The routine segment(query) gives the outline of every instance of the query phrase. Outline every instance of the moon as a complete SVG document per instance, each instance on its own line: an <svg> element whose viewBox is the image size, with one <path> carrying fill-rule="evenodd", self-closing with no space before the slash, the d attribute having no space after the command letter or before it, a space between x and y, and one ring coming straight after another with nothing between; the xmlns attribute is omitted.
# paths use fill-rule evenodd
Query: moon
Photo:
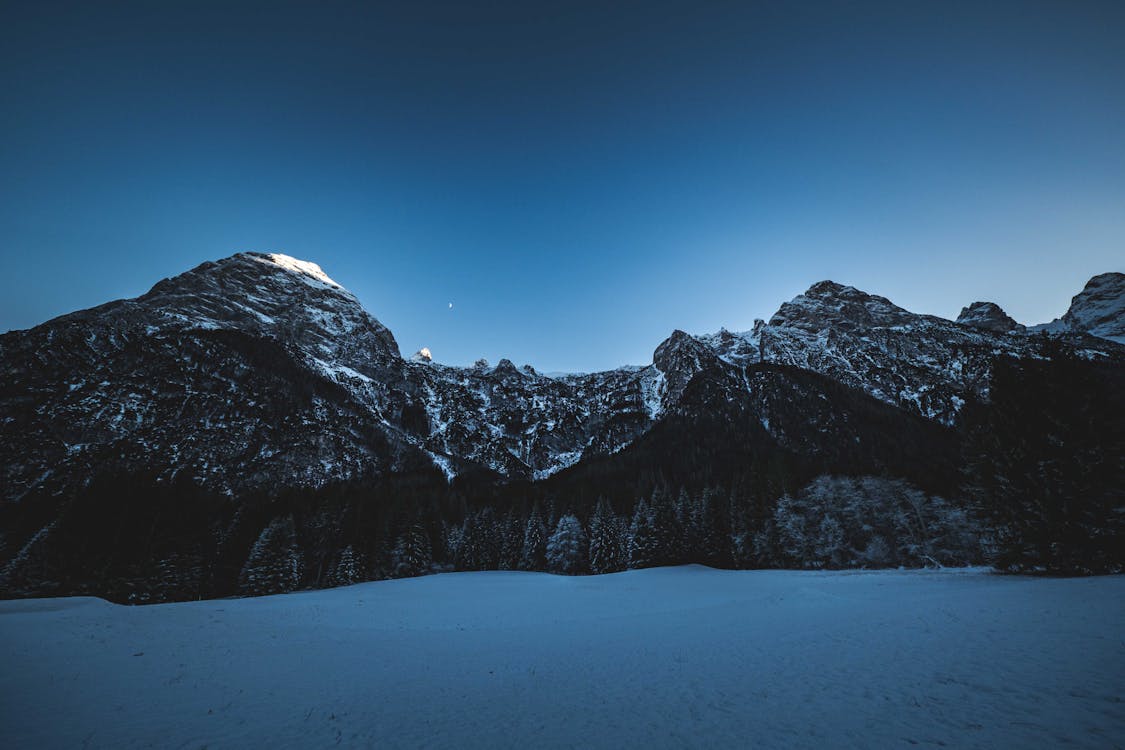
<svg viewBox="0 0 1125 750"><path fill-rule="evenodd" d="M451 302L449 303L448 304L448 309L452 310L453 308L453 303Z"/></svg>

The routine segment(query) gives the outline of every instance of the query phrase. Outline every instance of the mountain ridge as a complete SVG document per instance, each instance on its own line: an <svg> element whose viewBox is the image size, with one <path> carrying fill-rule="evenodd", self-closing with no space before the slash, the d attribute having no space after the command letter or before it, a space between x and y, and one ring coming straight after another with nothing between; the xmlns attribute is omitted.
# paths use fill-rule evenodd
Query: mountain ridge
<svg viewBox="0 0 1125 750"><path fill-rule="evenodd" d="M140 297L111 302L0 336L0 367L7 379L0 444L13 459L2 467L9 500L43 485L63 490L92 466L110 459L133 467L158 465L169 478L182 473L231 495L263 484L312 485L433 465L450 480L467 471L480 469L504 480L542 480L593 455L614 455L647 431L680 402L692 381L705 375L723 387L722 399L760 403L749 367L766 363L811 371L941 425L953 425L965 401L987 399L990 367L997 356L1040 357L1037 337L910 312L886 299L833 281L818 281L748 332L693 335L676 330L655 349L652 364L592 373L546 376L503 360L495 366L454 367L419 356L405 359L392 333L316 264L279 254L239 253L162 280ZM1075 298L1079 310L1062 330L1046 332L1070 341L1083 356L1121 359L1124 349L1111 339L1095 338L1080 328L1113 332L1114 295L1125 296L1115 274L1102 274Z"/></svg>
<svg viewBox="0 0 1125 750"><path fill-rule="evenodd" d="M1114 276L1086 287L1066 327L1056 332L997 331L997 310L979 305L961 322L914 314L881 297L833 282L818 282L747 332L694 335L675 329L654 351L652 364L584 374L544 375L506 360L457 368L420 356L404 358L392 333L317 265L280 255L238 254L159 282L143 295L72 313L0 339L0 595L88 593L136 602L280 591L446 569L547 568L539 550L550 528L588 524L591 549L616 550L593 570L621 570L629 539L629 567L689 561L721 566L825 565L825 555L790 543L807 535L793 506L852 487L806 531L830 546L836 564L922 564L919 550L946 565L980 560L975 506L1001 525L1013 508L1039 547L1029 559L1018 536L998 564L1084 571L1119 571L1119 517L1125 347L1073 328L1113 325ZM863 510L842 541L829 517ZM659 520L663 542L644 555L644 529ZM1058 530L1081 544L1046 544ZM1073 498L1061 511L1050 506L1057 496Z"/></svg>

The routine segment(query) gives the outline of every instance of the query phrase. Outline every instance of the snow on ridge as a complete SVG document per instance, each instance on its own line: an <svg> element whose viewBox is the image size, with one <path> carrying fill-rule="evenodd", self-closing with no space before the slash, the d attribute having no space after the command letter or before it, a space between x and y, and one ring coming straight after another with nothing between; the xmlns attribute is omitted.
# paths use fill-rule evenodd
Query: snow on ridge
<svg viewBox="0 0 1125 750"><path fill-rule="evenodd" d="M342 286L329 277L316 263L305 261L281 253L267 253L265 254L254 254L250 256L258 262L265 264L271 264L281 268L297 276L303 281L311 286L321 288L326 287L338 290L343 290Z"/></svg>
<svg viewBox="0 0 1125 750"><path fill-rule="evenodd" d="M426 451L436 467L440 469L446 478L447 482L451 482L456 478L457 473L453 466L452 460L447 456L430 451Z"/></svg>
<svg viewBox="0 0 1125 750"><path fill-rule="evenodd" d="M563 452L556 454L554 463L542 469L533 471L533 480L539 481L574 465L582 458L585 450L581 450Z"/></svg>

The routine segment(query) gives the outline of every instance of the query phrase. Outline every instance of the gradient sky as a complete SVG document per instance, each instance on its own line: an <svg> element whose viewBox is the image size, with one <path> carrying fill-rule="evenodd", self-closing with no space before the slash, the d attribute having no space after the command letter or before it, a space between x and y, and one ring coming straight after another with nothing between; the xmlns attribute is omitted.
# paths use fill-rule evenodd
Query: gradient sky
<svg viewBox="0 0 1125 750"><path fill-rule="evenodd" d="M427 345L439 361L464 365L481 356L552 370L591 370L651 361L652 349L672 331L744 330L819 279L830 278L888 297L909 309L951 317L972 300L995 300L1020 322L1037 323L1059 316L1090 275L1125 268L1125 3L1028 2L748 3L402 3L101 3L5 2L0 10L0 330L28 327L65 312L144 292L157 280L240 250L274 250L317 262L393 331L405 355Z"/></svg>

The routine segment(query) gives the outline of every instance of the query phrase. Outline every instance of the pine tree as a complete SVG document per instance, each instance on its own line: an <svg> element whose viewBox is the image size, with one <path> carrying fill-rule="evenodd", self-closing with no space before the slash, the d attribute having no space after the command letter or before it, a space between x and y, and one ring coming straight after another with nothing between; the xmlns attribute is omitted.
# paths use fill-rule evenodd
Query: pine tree
<svg viewBox="0 0 1125 750"><path fill-rule="evenodd" d="M647 502L642 498L636 505L628 534L628 568L635 569L652 567L660 564L657 537L654 525L653 513Z"/></svg>
<svg viewBox="0 0 1125 750"><path fill-rule="evenodd" d="M724 506L720 504L716 490L707 489L703 493L698 503L694 506L690 522L692 529L691 537L696 545L695 561L709 566L723 568L731 565L729 520Z"/></svg>
<svg viewBox="0 0 1125 750"><path fill-rule="evenodd" d="M677 565L683 561L682 528L677 518L675 504L667 493L659 489L653 493L651 504L654 544L654 565Z"/></svg>
<svg viewBox="0 0 1125 750"><path fill-rule="evenodd" d="M573 575L585 572L587 568L587 538L580 522L574 515L567 514L561 517L555 530L547 542L546 552L548 568L551 572Z"/></svg>
<svg viewBox="0 0 1125 750"><path fill-rule="evenodd" d="M693 521L696 514L698 498L689 493L685 488L681 487L674 504L675 516L675 522L680 531L681 539L681 554L684 562L691 562L698 550L698 544L694 536L696 530Z"/></svg>
<svg viewBox="0 0 1125 750"><path fill-rule="evenodd" d="M498 568L502 570L515 570L519 568L523 542L523 523L514 510L508 513L502 521L499 528L501 536L500 543L500 552Z"/></svg>
<svg viewBox="0 0 1125 750"><path fill-rule="evenodd" d="M149 601L158 602L179 601L200 599L203 593L204 565L201 556L197 554L172 552L157 562L152 573L146 576L146 588L150 594Z"/></svg>
<svg viewBox="0 0 1125 750"><path fill-rule="evenodd" d="M333 587L350 585L365 580L363 566L359 557L352 546L348 545L341 553L328 578L328 584Z"/></svg>
<svg viewBox="0 0 1125 750"><path fill-rule="evenodd" d="M463 539L463 525L454 523L444 522L442 534L442 551L444 555L442 562L448 565L455 566L460 553L460 549Z"/></svg>
<svg viewBox="0 0 1125 750"><path fill-rule="evenodd" d="M624 569L626 561L623 546L622 531L620 519L614 514L603 497L598 503L595 513L590 522L590 568L593 573L600 574L615 572Z"/></svg>
<svg viewBox="0 0 1125 750"><path fill-rule="evenodd" d="M240 575L240 590L243 594L258 595L293 591L299 586L303 573L303 556L297 544L293 516L275 518L264 528L253 546Z"/></svg>
<svg viewBox="0 0 1125 750"><path fill-rule="evenodd" d="M480 511L468 513L464 520L460 542L455 560L457 569L469 571L495 569L499 556L494 519L491 508L486 508Z"/></svg>
<svg viewBox="0 0 1125 750"><path fill-rule="evenodd" d="M431 544L428 534L419 522L414 522L400 536L392 554L393 575L397 577L407 577L421 575L429 571L433 563Z"/></svg>
<svg viewBox="0 0 1125 750"><path fill-rule="evenodd" d="M704 541L701 537L701 530L699 525L700 517L698 503L698 499L690 496L686 489L681 488L675 503L675 520L680 532L679 562L690 563L702 562L704 557Z"/></svg>
<svg viewBox="0 0 1125 750"><path fill-rule="evenodd" d="M498 570L501 556L502 532L502 521L496 518L496 514L492 507L485 507L478 512L473 529L474 533L472 539L476 557L476 563L473 569L480 570Z"/></svg>
<svg viewBox="0 0 1125 750"><path fill-rule="evenodd" d="M745 506L732 491L729 502L730 536L730 550L733 566L737 569L747 569L753 565L755 554L755 548L753 536L750 530L748 514Z"/></svg>
<svg viewBox="0 0 1125 750"><path fill-rule="evenodd" d="M522 549L519 566L521 570L534 571L541 571L546 569L546 548L547 534L537 502L529 516L525 526Z"/></svg>

